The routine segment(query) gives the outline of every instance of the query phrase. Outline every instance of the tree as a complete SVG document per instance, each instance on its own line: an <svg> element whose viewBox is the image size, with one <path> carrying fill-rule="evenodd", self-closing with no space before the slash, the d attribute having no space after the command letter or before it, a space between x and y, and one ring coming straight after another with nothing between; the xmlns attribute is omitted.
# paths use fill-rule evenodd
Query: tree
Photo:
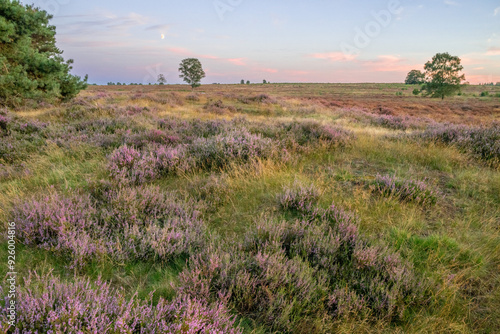
<svg viewBox="0 0 500 334"><path fill-rule="evenodd" d="M445 96L452 95L461 89L463 80L465 82L465 76L460 73L463 69L460 58L456 56L452 56L448 53L438 53L433 57L431 61L427 62L424 67L425 71L425 82L422 90L428 92L424 95L429 95L432 97L441 97L443 100Z"/></svg>
<svg viewBox="0 0 500 334"><path fill-rule="evenodd" d="M163 74L159 74L158 77L157 81L159 85L163 85L166 84L167 81L164 75Z"/></svg>
<svg viewBox="0 0 500 334"><path fill-rule="evenodd" d="M56 28L48 23L53 18L47 12L31 5L24 6L18 1L0 0L0 104L11 106L21 105L27 99L69 100L77 95L79 91L87 87L87 75L83 80L79 77L70 74L72 67L73 60L65 61L62 56L63 51L56 47Z"/></svg>
<svg viewBox="0 0 500 334"><path fill-rule="evenodd" d="M245 84L245 80L243 78L240 83L240 84L244 85Z"/></svg>
<svg viewBox="0 0 500 334"><path fill-rule="evenodd" d="M248 79L246 82L247 85L250 85L250 81Z"/></svg>
<svg viewBox="0 0 500 334"><path fill-rule="evenodd" d="M182 61L179 68L180 76L186 83L190 84L193 89L201 85L200 82L205 76L205 73L199 60L195 58L187 58Z"/></svg>
<svg viewBox="0 0 500 334"><path fill-rule="evenodd" d="M411 70L408 74L405 80L405 84L410 85L422 84L423 83L425 78L425 74L422 72L418 70Z"/></svg>
<svg viewBox="0 0 500 334"><path fill-rule="evenodd" d="M267 82L264 78L263 83L263 84L267 84Z"/></svg>

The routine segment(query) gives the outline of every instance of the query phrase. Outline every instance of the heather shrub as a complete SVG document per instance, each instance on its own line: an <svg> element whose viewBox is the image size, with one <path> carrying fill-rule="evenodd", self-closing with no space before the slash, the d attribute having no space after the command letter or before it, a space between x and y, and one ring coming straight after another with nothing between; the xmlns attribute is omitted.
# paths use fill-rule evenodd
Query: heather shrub
<svg viewBox="0 0 500 334"><path fill-rule="evenodd" d="M311 121L296 121L294 122L277 124L272 128L263 129L264 133L271 137L280 141L285 148L303 150L308 147L321 144L331 148L342 148L347 146L354 138L353 133L336 126L327 125L323 125L317 122Z"/></svg>
<svg viewBox="0 0 500 334"><path fill-rule="evenodd" d="M433 126L422 132L410 135L410 138L441 143L454 145L464 152L468 153L480 160L484 160L494 166L498 166L500 162L500 124L496 123L489 127L469 127L460 125L440 124Z"/></svg>
<svg viewBox="0 0 500 334"><path fill-rule="evenodd" d="M42 151L46 144L46 140L50 134L49 124L36 121L25 121L13 114L5 113L0 115L0 162L11 164L17 162L27 159L31 153Z"/></svg>
<svg viewBox="0 0 500 334"><path fill-rule="evenodd" d="M189 143L198 138L205 138L218 135L226 131L231 126L230 122L223 120L213 120L205 121L197 119L187 121L174 118L166 118L158 121L159 128L171 134L175 134L180 138L182 143Z"/></svg>
<svg viewBox="0 0 500 334"><path fill-rule="evenodd" d="M223 174L219 175L215 175L211 174L208 178L197 180L190 186L188 190L192 194L194 198L200 201L204 204L206 211L210 212L214 212L222 205L227 202L230 190L227 183L227 177Z"/></svg>
<svg viewBox="0 0 500 334"><path fill-rule="evenodd" d="M314 276L314 270L299 258L289 260L282 251L264 251L256 253L245 252L236 246L224 249L213 244L210 249L193 258L190 262L190 269L180 273L180 292L189 296L197 295L202 300L209 303L217 300L219 295L228 294L228 306L234 309L239 315L252 319L266 326L270 331L293 332L299 322L312 326L312 332L319 327L314 325L314 317L321 313L325 314L321 302L322 292L327 289Z"/></svg>
<svg viewBox="0 0 500 334"><path fill-rule="evenodd" d="M404 117L388 115L378 115L371 118L371 123L375 125L395 130L406 130L409 128L415 128L417 125L415 121L411 118L407 116Z"/></svg>
<svg viewBox="0 0 500 334"><path fill-rule="evenodd" d="M194 298L179 297L170 303L161 297L157 305L153 304L152 293L148 300L142 301L134 297L130 298L125 297L124 291L113 288L110 284L99 279L93 282L88 279L77 278L72 282L65 282L50 274L41 276L35 272L25 279L23 287L18 290L17 301L17 318L14 326L9 329L13 333L172 333L242 333L234 325L236 321L222 301L208 305ZM4 298L4 302L0 310L0 324L5 332L8 327L8 309L9 299L0 287L0 292Z"/></svg>
<svg viewBox="0 0 500 334"><path fill-rule="evenodd" d="M37 197L15 204L12 215L18 224L19 238L24 244L37 247L63 255L70 261L70 267L81 267L90 261L105 255L117 261L144 260L149 261L168 261L181 256L186 256L203 245L206 229L193 203L182 203L171 194L161 192L158 187L141 187L137 188L121 188L117 190L104 190L96 197L75 195L66 198L55 192L43 197Z"/></svg>
<svg viewBox="0 0 500 334"><path fill-rule="evenodd" d="M141 184L149 182L164 176L171 175L181 172L185 172L193 168L194 163L191 157L187 156L185 147L180 145L175 147L160 145L152 145L140 150L125 145L113 151L109 158L108 169L112 178L119 184Z"/></svg>
<svg viewBox="0 0 500 334"><path fill-rule="evenodd" d="M158 172L154 155L150 152L142 152L126 145L125 145L113 151L109 159L108 169L112 178L120 183L124 183L141 184L158 178Z"/></svg>
<svg viewBox="0 0 500 334"><path fill-rule="evenodd" d="M272 331L285 332L320 332L331 331L331 325L338 319L372 316L377 318L396 321L403 318L407 309L412 306L425 304L424 290L411 266L385 247L373 245L359 233L353 216L334 206L326 209L311 207L303 212L302 218L293 222L278 222L267 218L257 221L256 226L247 233L242 244L215 241L198 256L190 258L189 268L180 274L180 291L185 294L198 297L209 302L217 300L219 294L228 296L228 305L236 310L238 314L256 321Z"/></svg>
<svg viewBox="0 0 500 334"><path fill-rule="evenodd" d="M373 183L374 187L374 191L386 197L392 197L404 202L413 202L424 205L431 205L436 204L439 194L422 181L408 180L402 180L395 177L377 175L377 176Z"/></svg>
<svg viewBox="0 0 500 334"><path fill-rule="evenodd" d="M249 104L253 102L268 104L276 103L276 100L266 94L259 94L259 95L248 97L250 96L241 96L236 99L241 103L245 104Z"/></svg>
<svg viewBox="0 0 500 334"><path fill-rule="evenodd" d="M483 127L470 129L457 141L457 145L463 149L471 152L473 156L486 161L494 165L500 165L500 124L497 123L490 127Z"/></svg>
<svg viewBox="0 0 500 334"><path fill-rule="evenodd" d="M223 103L221 99L216 101L208 101L203 108L204 111L207 112L216 114L221 115L227 113L232 113L236 112L236 108L232 106L228 106Z"/></svg>
<svg viewBox="0 0 500 334"><path fill-rule="evenodd" d="M284 188L282 193L278 195L278 201L282 209L285 210L295 211L303 213L304 212L308 212L312 210L312 206L316 204L319 196L319 192L313 185L307 186L301 184L296 180L293 186Z"/></svg>
<svg viewBox="0 0 500 334"><path fill-rule="evenodd" d="M245 128L226 131L226 133L207 138L198 138L192 144L187 147L188 154L193 158L198 166L207 169L217 169L226 167L230 162L246 162L258 159L264 159L271 158L275 153L273 142L269 139L251 133L247 130Z"/></svg>
<svg viewBox="0 0 500 334"><path fill-rule="evenodd" d="M145 260L168 261L180 256L187 256L202 247L205 241L206 228L204 223L199 216L199 212L193 202L182 202L176 199L174 195L160 191L158 187L148 186L133 189L127 188L109 192L105 201L100 208L100 221L105 222L104 227L109 230L104 235L110 235L107 252L117 259L124 260L136 259Z"/></svg>
<svg viewBox="0 0 500 334"><path fill-rule="evenodd" d="M181 95L175 92L165 92L167 93L163 93L149 94L143 97L153 102L163 105L167 105L171 107L182 106L184 105L184 101Z"/></svg>
<svg viewBox="0 0 500 334"><path fill-rule="evenodd" d="M200 101L200 97L196 94L188 94L185 99L188 101L196 102Z"/></svg>
<svg viewBox="0 0 500 334"><path fill-rule="evenodd" d="M89 235L98 225L94 225L96 218L96 209L88 196L63 197L57 193L52 192L42 198L29 200L25 202L17 203L14 208L13 217L17 223L17 236L24 244L37 247L51 251L56 251L72 261L71 266L79 266L96 256L98 252L102 250L102 244L94 243L90 240L93 236Z"/></svg>

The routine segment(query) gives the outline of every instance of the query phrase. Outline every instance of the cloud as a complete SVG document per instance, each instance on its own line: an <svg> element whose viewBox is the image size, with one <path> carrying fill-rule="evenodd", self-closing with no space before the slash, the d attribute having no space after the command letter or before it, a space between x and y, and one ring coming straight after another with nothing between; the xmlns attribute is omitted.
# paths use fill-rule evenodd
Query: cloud
<svg viewBox="0 0 500 334"><path fill-rule="evenodd" d="M86 38L90 36L93 38L100 38L110 40L114 37L122 37L133 28L144 26L152 21L150 18L133 12L126 15L120 16L111 13L103 12L97 12L92 15L73 16L59 17L57 23L58 35L62 35L81 36L81 38Z"/></svg>
<svg viewBox="0 0 500 334"><path fill-rule="evenodd" d="M235 65L240 66L245 66L247 65L244 59L245 58L229 58L231 59L227 59L227 61Z"/></svg>
<svg viewBox="0 0 500 334"><path fill-rule="evenodd" d="M146 28L144 29L147 31L153 31L157 30L161 31L165 31L170 29L170 25L166 24L156 24L158 25L153 25Z"/></svg>
<svg viewBox="0 0 500 334"><path fill-rule="evenodd" d="M192 56L192 52L184 48L180 47L170 47L166 49L173 54L184 56Z"/></svg>
<svg viewBox="0 0 500 334"><path fill-rule="evenodd" d="M276 73L280 72L276 69L272 68L259 68L255 70L257 71L269 73Z"/></svg>
<svg viewBox="0 0 500 334"><path fill-rule="evenodd" d="M446 5L455 6L459 6L461 5L457 2L450 0L444 0L444 2Z"/></svg>
<svg viewBox="0 0 500 334"><path fill-rule="evenodd" d="M334 62L339 62L352 61L356 59L358 55L345 54L341 52L328 52L324 53L317 53L309 55L309 57L317 59L321 59L328 60Z"/></svg>
<svg viewBox="0 0 500 334"><path fill-rule="evenodd" d="M220 59L219 57L211 55L200 55L199 58L208 59Z"/></svg>
<svg viewBox="0 0 500 334"><path fill-rule="evenodd" d="M494 16L497 16L500 12L500 7L498 7L494 9Z"/></svg>
<svg viewBox="0 0 500 334"><path fill-rule="evenodd" d="M287 73L285 74L292 76L305 76L310 74L310 72L309 71L297 70L288 70L284 72Z"/></svg>
<svg viewBox="0 0 500 334"><path fill-rule="evenodd" d="M500 54L500 48L496 47L490 47L486 53L487 56L499 56Z"/></svg>
<svg viewBox="0 0 500 334"><path fill-rule="evenodd" d="M408 64L406 59L400 58L399 56L389 55L379 55L376 60L370 60L360 61L361 65L368 68L370 71L377 72L407 72L411 70L422 66L419 65Z"/></svg>

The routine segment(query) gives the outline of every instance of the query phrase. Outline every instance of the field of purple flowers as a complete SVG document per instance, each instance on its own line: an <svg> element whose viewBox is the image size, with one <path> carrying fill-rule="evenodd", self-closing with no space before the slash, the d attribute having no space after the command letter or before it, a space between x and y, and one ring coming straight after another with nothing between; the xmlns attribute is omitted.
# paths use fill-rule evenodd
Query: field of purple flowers
<svg viewBox="0 0 500 334"><path fill-rule="evenodd" d="M4 224L0 260L8 263L7 222L16 223L17 296L10 298L6 281L0 287L0 328L7 333L214 333L491 332L500 331L500 229L500 127L498 123L473 125L440 122L426 117L384 114L366 107L330 107L278 93L266 94L259 91L233 91L229 88L199 94L177 88L136 88L122 91L95 86L70 102L55 106L43 104L20 110L0 109L0 219ZM16 325L8 327L10 300L17 302ZM8 271L6 264L0 270L4 277Z"/></svg>

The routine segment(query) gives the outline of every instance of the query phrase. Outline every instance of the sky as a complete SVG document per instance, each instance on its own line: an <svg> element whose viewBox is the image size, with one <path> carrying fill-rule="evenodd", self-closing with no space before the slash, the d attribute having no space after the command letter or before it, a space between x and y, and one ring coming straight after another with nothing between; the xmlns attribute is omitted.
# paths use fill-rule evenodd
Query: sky
<svg viewBox="0 0 500 334"><path fill-rule="evenodd" d="M82 76L89 74L89 83L105 84L109 82L142 83L154 83L159 74L164 74L169 84L183 83L177 70L183 58L199 58L206 73L202 83L239 83L242 79L257 83L266 80L272 82L316 82L339 83L378 82L403 82L408 72L413 69L423 70L423 65L437 53L447 52L461 58L467 81L471 83L500 82L500 1L432 0L169 0L158 1L141 0L37 0L21 2L36 5L55 16L50 23L56 26L58 47L64 51L63 57L75 59L73 73Z"/></svg>

